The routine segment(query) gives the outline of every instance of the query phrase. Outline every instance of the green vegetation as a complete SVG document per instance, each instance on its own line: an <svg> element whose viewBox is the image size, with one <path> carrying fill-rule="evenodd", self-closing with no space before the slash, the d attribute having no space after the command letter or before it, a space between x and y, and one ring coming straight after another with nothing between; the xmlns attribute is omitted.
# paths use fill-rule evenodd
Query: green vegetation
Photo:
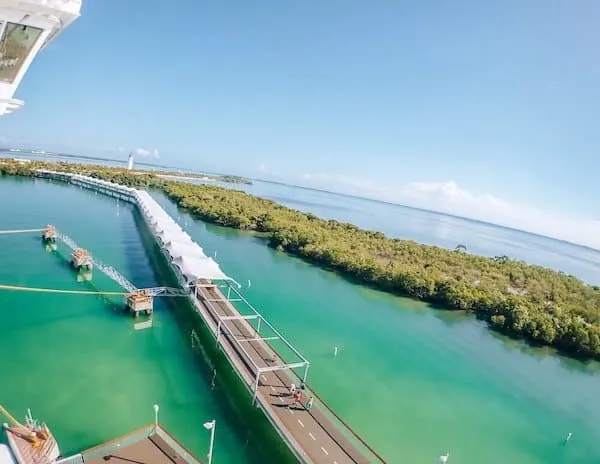
<svg viewBox="0 0 600 464"><path fill-rule="evenodd" d="M600 287L587 285L573 276L500 256L489 258L471 255L462 244L452 251L433 246L421 245L411 241L387 238L380 232L362 230L353 225L331 220L323 220L310 213L304 213L245 193L212 186L164 181L151 174L138 175L125 170L101 167L66 165L60 169L75 171L136 187L150 186L162 190L175 202L200 219L228 227L263 232L272 247L303 258L321 266L335 270L358 281L392 293L405 295L450 309L470 312L487 321L493 329L541 345L551 346L575 357L600 359ZM33 165L6 167L0 163L0 173L16 175L34 175Z"/></svg>
<svg viewBox="0 0 600 464"><path fill-rule="evenodd" d="M11 159L0 159L0 174L11 175L33 176L36 169L46 169L67 172L75 172L86 175L90 175L95 177L110 178L116 182L120 182L128 185L140 187L161 182L159 175L176 176L203 179L208 179L225 183L246 184L250 185L253 183L248 179L239 176L223 175L209 175L147 170L127 170L123 168L111 167L100 165L67 163L61 161L54 163L49 163L37 161L27 162L16 161Z"/></svg>
<svg viewBox="0 0 600 464"><path fill-rule="evenodd" d="M226 175L195 174L194 173L178 172L162 172L161 170L160 175L167 175L177 177L181 177L203 179L208 179L228 183L232 183L252 185L252 181L246 178L238 176Z"/></svg>

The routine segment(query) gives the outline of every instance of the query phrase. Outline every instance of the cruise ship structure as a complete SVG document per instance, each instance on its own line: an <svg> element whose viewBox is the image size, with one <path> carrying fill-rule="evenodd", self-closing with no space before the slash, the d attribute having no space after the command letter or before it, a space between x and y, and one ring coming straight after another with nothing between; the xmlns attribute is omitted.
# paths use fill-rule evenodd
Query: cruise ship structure
<svg viewBox="0 0 600 464"><path fill-rule="evenodd" d="M52 41L66 28L79 18L82 4L82 0L0 0L0 116L12 113L24 105L24 100L13 98L22 80L37 54Z"/></svg>

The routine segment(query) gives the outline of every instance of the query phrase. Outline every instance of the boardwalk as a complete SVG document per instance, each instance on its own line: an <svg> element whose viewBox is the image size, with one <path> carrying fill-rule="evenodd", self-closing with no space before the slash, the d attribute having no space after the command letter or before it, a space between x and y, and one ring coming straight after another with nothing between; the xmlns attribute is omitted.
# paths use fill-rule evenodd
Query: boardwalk
<svg viewBox="0 0 600 464"><path fill-rule="evenodd" d="M165 257L200 315L239 376L253 394L253 399L262 409L279 434L301 462L318 464L373 463L386 463L383 459L354 432L308 387L303 390L302 404L289 405L292 399L289 390L291 383L299 385L301 380L293 369L304 368L304 379L310 363L238 292L233 279L224 274L213 259L205 255L202 249L160 206L147 192L84 176L44 171L40 171L40 176L56 178L136 204ZM274 350L281 345L296 361L284 359ZM304 405L311 395L315 400L313 407L308 411ZM235 298L229 298L232 292ZM270 330L273 336L266 334Z"/></svg>
<svg viewBox="0 0 600 464"><path fill-rule="evenodd" d="M292 382L298 385L299 379L291 377L288 372L282 370L261 374L257 398L277 419L283 427L279 427L291 442L296 444L301 451L304 459L310 462L336 464L374 462L359 451L326 416L316 404L309 412L301 403L288 408L292 400L288 390ZM256 364L262 367L273 366L272 360L274 351L264 340L255 340L259 336L254 328L245 320L230 320L228 334L222 334L222 347L234 366L239 370L247 384L252 388L256 373L253 365L247 359L247 352ZM225 299L216 285L215 287L201 287L197 289L198 299L195 305L216 335L220 316L234 316L240 314L229 301L215 301ZM238 344L232 340L232 335L239 339L246 339L248 348L245 353L238 349ZM303 402L307 401L307 395L303 394ZM210 300L213 304L207 305L205 300Z"/></svg>

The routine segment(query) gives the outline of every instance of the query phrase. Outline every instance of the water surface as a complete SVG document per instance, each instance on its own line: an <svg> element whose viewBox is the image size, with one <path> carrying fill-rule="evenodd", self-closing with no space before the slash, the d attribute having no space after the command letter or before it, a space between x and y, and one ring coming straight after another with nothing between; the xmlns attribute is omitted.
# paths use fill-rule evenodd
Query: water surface
<svg viewBox="0 0 600 464"><path fill-rule="evenodd" d="M271 249L254 235L195 222L158 194L157 199L210 254L215 253L225 272L249 286L242 291L311 361L309 381L324 398L391 463L437 463L437 457L448 450L454 463L586 464L600 461L600 374L595 364L583 364L494 335L476 320L355 285L338 276ZM152 330L134 331L132 319L113 311L121 302L116 298L0 292L0 354L3 370L0 399L19 416L29 407L51 425L64 451L86 447L152 421L152 403L159 402L164 425L200 456L205 453L209 438L201 423L214 417L218 422L215 462L270 462L268 456L249 456L253 444L246 445L245 434L255 424L235 415L211 388L211 369L192 348L188 332L179 324L169 306L159 302ZM0 202L0 229L39 227L52 222L106 262L118 268L139 287L159 285L141 240L131 208L87 191L44 181L1 179ZM0 236L0 282L54 288L88 288L90 284L76 283L65 263L67 254L56 256L45 252L36 236ZM103 290L117 290L116 284L98 275L93 284ZM565 447L562 440L572 431L574 439ZM332 356L335 345L340 349L337 357Z"/></svg>

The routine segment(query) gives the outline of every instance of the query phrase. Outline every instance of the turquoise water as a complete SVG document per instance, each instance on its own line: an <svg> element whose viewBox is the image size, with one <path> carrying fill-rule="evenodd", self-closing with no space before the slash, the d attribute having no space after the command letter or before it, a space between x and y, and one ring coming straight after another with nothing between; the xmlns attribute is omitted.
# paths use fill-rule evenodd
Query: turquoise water
<svg viewBox="0 0 600 464"><path fill-rule="evenodd" d="M190 334L179 325L164 301L157 301L153 329L135 331L132 318L119 312L123 305L122 298L34 293L0 292L0 355L2 374L0 385L0 400L15 415L22 417L29 406L36 417L48 422L57 438L64 453L89 447L154 421L153 403L159 403L161 423L199 456L206 455L210 435L201 425L214 417L218 426L215 454L221 463L260 462L257 456L246 456L250 451L246 444L247 425L241 424L229 408L218 400L218 390L211 390L212 372L198 353L192 350ZM121 270L132 282L141 287L159 285L152 272L147 253L142 246L130 207L122 204L117 210L115 201L67 186L28 181L1 180L0 199L11 199L0 203L0 229L35 228L51 222L102 260ZM118 291L117 285L99 273L94 273L93 284L77 283L68 265L68 251L59 245L59 255L47 253L41 245L38 234L0 236L0 283L66 289L95 289Z"/></svg>
<svg viewBox="0 0 600 464"><path fill-rule="evenodd" d="M241 283L252 282L243 292L311 361L309 383L391 463L435 463L439 454L449 451L452 463L515 463L532 464L587 463L600 461L600 398L600 373L596 364L585 365L493 335L476 320L354 285L331 273L267 248L260 237L203 224L183 215L178 219L196 240L221 263L224 270ZM201 423L215 417L218 425L214 462L274 462L268 453L260 455L247 435L256 422L226 401L218 401L228 387L225 383L211 390L212 369L198 351L192 349L188 327L174 316L175 308L159 302L152 330L134 331L132 319L113 310L122 303L114 296L108 302L97 297L0 292L0 355L2 362L1 401L19 416L29 407L51 425L64 451L85 447L153 421L152 403L161 404L161 422L197 454L205 454L209 439ZM0 183L0 201L0 229L39 227L51 222L141 287L160 285L142 243L131 208L88 192L57 184L2 179ZM90 284L77 283L62 259L46 252L36 236L0 236L0 283L63 288L86 288ZM105 290L116 290L116 284L95 274L94 285ZM156 197L177 219L180 215L173 205L160 196ZM569 431L574 437L566 447L562 442ZM333 356L333 347L339 346L338 357Z"/></svg>

